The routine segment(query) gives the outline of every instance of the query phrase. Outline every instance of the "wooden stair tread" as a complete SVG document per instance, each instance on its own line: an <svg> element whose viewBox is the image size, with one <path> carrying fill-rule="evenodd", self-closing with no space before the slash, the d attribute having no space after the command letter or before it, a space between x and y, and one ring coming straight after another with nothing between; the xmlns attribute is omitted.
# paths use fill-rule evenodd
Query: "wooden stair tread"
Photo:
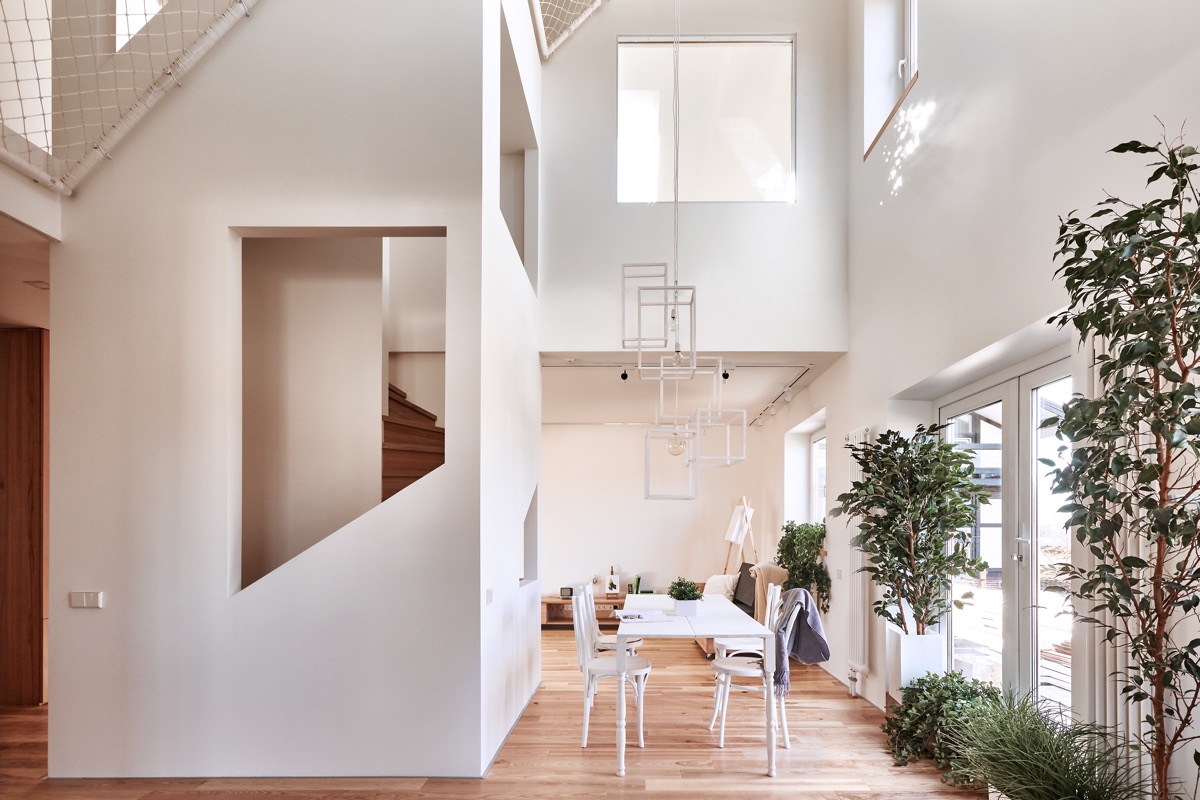
<svg viewBox="0 0 1200 800"><path fill-rule="evenodd" d="M389 415L384 415L381 420L386 424L392 424L412 428L442 432L444 433L444 428L440 427L435 424L425 424L415 420ZM436 416L432 419L436 422Z"/></svg>
<svg viewBox="0 0 1200 800"><path fill-rule="evenodd" d="M406 410L435 422L437 419L437 415L407 400L403 400L392 397L389 397L389 415L395 415L400 410ZM395 406L400 408L392 407Z"/></svg>
<svg viewBox="0 0 1200 800"><path fill-rule="evenodd" d="M388 387L388 413L382 416L382 470L381 499L386 500L445 463L445 430L437 425L437 416L408 400L405 392L389 382Z"/></svg>
<svg viewBox="0 0 1200 800"><path fill-rule="evenodd" d="M385 450L391 450L415 452L426 453L445 453L445 448L444 444L413 443L406 443L384 442L381 447Z"/></svg>
<svg viewBox="0 0 1200 800"><path fill-rule="evenodd" d="M389 382L388 386L389 406L389 414L394 414L395 410L391 408L392 403L436 422L437 415L423 408L408 400L405 392Z"/></svg>
<svg viewBox="0 0 1200 800"><path fill-rule="evenodd" d="M443 464L439 464L431 468L418 466L414 467L399 467L387 470L382 476L385 481L390 478L420 478L432 471Z"/></svg>

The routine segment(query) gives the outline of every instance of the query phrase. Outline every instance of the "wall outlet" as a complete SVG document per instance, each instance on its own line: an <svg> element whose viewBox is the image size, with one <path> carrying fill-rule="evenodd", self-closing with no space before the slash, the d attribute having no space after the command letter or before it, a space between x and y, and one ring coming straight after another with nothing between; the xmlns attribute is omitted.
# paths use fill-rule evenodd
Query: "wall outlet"
<svg viewBox="0 0 1200 800"><path fill-rule="evenodd" d="M76 608L93 608L98 609L103 608L104 602L104 592L69 592L69 607Z"/></svg>

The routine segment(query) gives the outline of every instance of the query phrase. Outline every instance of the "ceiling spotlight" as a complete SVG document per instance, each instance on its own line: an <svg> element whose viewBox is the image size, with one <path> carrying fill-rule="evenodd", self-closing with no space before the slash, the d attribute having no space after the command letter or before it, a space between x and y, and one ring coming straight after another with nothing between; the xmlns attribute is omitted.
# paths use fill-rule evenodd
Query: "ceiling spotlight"
<svg viewBox="0 0 1200 800"><path fill-rule="evenodd" d="M628 378L628 375L627 370L623 369L620 375L620 379L625 382Z"/></svg>
<svg viewBox="0 0 1200 800"><path fill-rule="evenodd" d="M788 386L785 390L783 394L783 398L785 402L790 403L793 397L792 387Z"/></svg>
<svg viewBox="0 0 1200 800"><path fill-rule="evenodd" d="M730 374L727 368L722 373L722 378L727 381L730 377Z"/></svg>
<svg viewBox="0 0 1200 800"><path fill-rule="evenodd" d="M772 404L769 408L769 412L771 416L773 416L777 415L778 411L777 407L776 406Z"/></svg>

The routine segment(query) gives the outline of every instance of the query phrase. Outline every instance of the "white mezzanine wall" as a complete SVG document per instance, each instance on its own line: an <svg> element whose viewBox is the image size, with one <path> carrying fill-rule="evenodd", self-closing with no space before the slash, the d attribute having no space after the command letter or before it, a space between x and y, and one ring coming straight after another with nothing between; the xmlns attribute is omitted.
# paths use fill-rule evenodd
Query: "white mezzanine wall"
<svg viewBox="0 0 1200 800"><path fill-rule="evenodd" d="M51 361L51 621L50 776L479 775L498 747L496 730L510 726L537 682L536 665L482 654L481 490L481 402L530 411L538 402L520 386L490 382L481 401L482 158L485 76L496 71L481 40L498 37L498 2L349 4L333 15L313 0L260 4L190 73L186 90L168 95L63 208L63 243L52 252L54 350ZM446 379L446 464L243 590L234 581L240 512L240 235L392 235L404 227L445 227L447 304ZM414 640L439 652L439 670L405 672ZM104 609L67 609L68 591L105 591ZM489 615L523 614L516 591L496 593ZM511 438L514 459L536 464L537 438ZM510 698L482 698L485 657L490 681L508 679ZM489 545L488 558L520 552L516 539ZM532 327L531 302L509 311ZM538 648L525 625L516 647ZM315 52L339 70L313 69ZM461 734L487 728L479 740Z"/></svg>
<svg viewBox="0 0 1200 800"><path fill-rule="evenodd" d="M536 146L540 89L539 57L525 0L505 0L485 7L484 131L482 243L483 267L478 297L473 300L480 312L480 435L477 594L481 669L480 775L486 770L541 682L540 582L523 574L526 518L538 485L540 462L541 392L537 326L537 298L501 210L502 151L506 141L506 114L527 115L529 124L521 144L532 151ZM521 211L528 230L536 230L537 204ZM500 75L506 67L515 67L519 79L506 86ZM446 574L453 575L455 566L449 563ZM527 189L523 194L536 198L536 192ZM536 247L524 248L527 258Z"/></svg>
<svg viewBox="0 0 1200 800"><path fill-rule="evenodd" d="M771 34L796 36L796 203L683 203L679 210L679 283L697 286L697 342L701 350L790 351L842 351L846 344L845 131L845 9L842 3L767 0L748 6L715 0L690 0L681 7L681 34ZM543 351L611 351L620 348L622 263L672 261L672 204L616 203L617 36L672 34L674 24L672 0L609 0L556 51L544 69L544 246L540 289Z"/></svg>
<svg viewBox="0 0 1200 800"><path fill-rule="evenodd" d="M1144 184L1143 157L1106 154L1113 145L1132 138L1154 141L1160 134L1156 114L1173 134L1200 115L1200 103L1190 88L1200 67L1200 48L1188 33L1200 20L1200 7L1178 0L1140 5L1075 1L1048 5L1027 1L987 7L939 0L920 3L920 76L904 107L928 109L930 116L918 146L899 165L900 187L892 173L898 162L884 159L904 145L894 125L865 164L861 157L861 66L861 2L851 17L850 264L850 353L814 381L773 433L779 438L814 409L827 408L829 503L848 487L850 460L841 444L846 433L860 427L910 429L920 419L934 421L933 397L1050 349L1067 338L1041 323L1065 303L1065 292L1052 278L1058 215L1092 207L1109 192L1136 197ZM830 569L836 573L827 630L847 630L847 607L836 570L848 564L848 532L843 518L829 524ZM871 670L864 692L873 703L882 704L883 625L872 619ZM846 644L834 638L829 671L845 680Z"/></svg>

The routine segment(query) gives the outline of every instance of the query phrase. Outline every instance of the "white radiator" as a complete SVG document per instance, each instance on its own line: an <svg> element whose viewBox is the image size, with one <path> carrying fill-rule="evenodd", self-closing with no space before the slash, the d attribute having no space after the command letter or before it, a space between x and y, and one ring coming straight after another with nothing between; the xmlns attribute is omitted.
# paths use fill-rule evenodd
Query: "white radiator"
<svg viewBox="0 0 1200 800"><path fill-rule="evenodd" d="M855 696L860 694L859 679L868 676L869 644L870 591L869 574L860 571L865 562L864 553L856 547L851 547L849 563L849 648L848 657L850 693ZM852 431L845 436L846 446L863 444L870 439L870 427L864 427ZM861 480L863 471L856 460L850 458L849 481ZM852 539L857 533L857 524L851 521L849 525L849 532Z"/></svg>

